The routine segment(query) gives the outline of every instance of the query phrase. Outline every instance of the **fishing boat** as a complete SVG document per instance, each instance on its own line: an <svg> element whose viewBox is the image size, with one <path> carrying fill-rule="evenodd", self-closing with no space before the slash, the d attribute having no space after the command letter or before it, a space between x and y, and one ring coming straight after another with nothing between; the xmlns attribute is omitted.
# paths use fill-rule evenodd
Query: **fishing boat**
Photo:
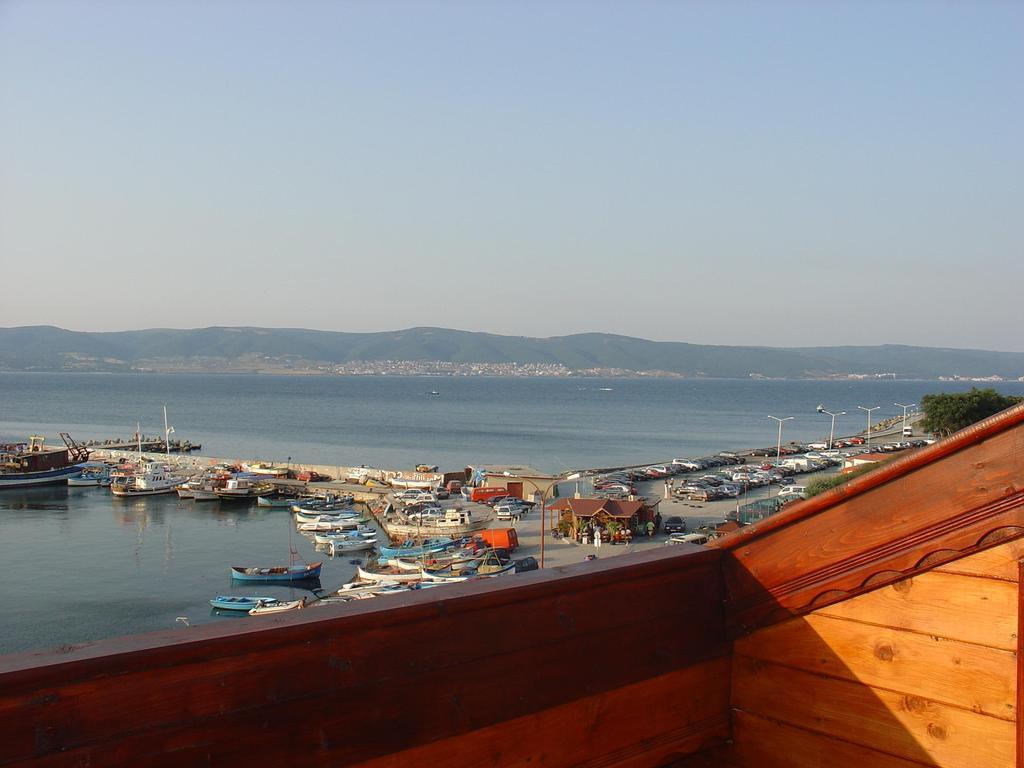
<svg viewBox="0 0 1024 768"><path fill-rule="evenodd" d="M410 543L396 547L388 546L382 547L380 551L382 558L400 557L409 558L415 558L449 549L455 545L454 540L449 537L442 537L425 540L420 546Z"/></svg>
<svg viewBox="0 0 1024 768"><path fill-rule="evenodd" d="M289 469L285 467L276 467L265 462L253 462L244 464L243 465L244 470L249 473L271 477L283 478L287 477L289 473Z"/></svg>
<svg viewBox="0 0 1024 768"><path fill-rule="evenodd" d="M0 444L0 489L23 487L48 484L66 484L68 478L82 472L89 453L86 448L77 444L68 433L60 433L65 447L49 447L45 445L45 437L38 435L31 435L28 443Z"/></svg>
<svg viewBox="0 0 1024 768"><path fill-rule="evenodd" d="M256 605L248 611L249 615L259 615L279 613L294 610L299 610L305 607L306 601L303 597L302 599L290 601L276 601L271 603Z"/></svg>
<svg viewBox="0 0 1024 768"><path fill-rule="evenodd" d="M80 474L69 476L67 482L69 487L106 487L110 485L112 481L111 474L111 466L105 463L91 463L84 466Z"/></svg>
<svg viewBox="0 0 1024 768"><path fill-rule="evenodd" d="M287 566L273 567L230 566L232 579L243 581L276 582L281 581L287 582L319 578L322 562L293 564Z"/></svg>
<svg viewBox="0 0 1024 768"><path fill-rule="evenodd" d="M211 606L217 609L223 610L242 611L249 611L257 606L273 604L278 602L277 598L269 596L249 596L219 595L209 601Z"/></svg>
<svg viewBox="0 0 1024 768"><path fill-rule="evenodd" d="M173 474L173 470L169 466L155 462L145 461L134 474L124 478L124 482L119 482L120 478L111 483L111 492L118 497L136 497L174 493L177 487L185 482L186 478Z"/></svg>
<svg viewBox="0 0 1024 768"><path fill-rule="evenodd" d="M214 489L214 493L222 501L230 501L249 502L254 500L271 488L265 481L258 481L250 477L236 476L226 480L223 486Z"/></svg>
<svg viewBox="0 0 1024 768"><path fill-rule="evenodd" d="M471 511L467 509L447 509L442 518L431 518L409 523L384 521L382 525L387 533L392 539L405 538L414 538L422 535L431 536L446 536L461 537L483 529L488 521L484 519L474 519Z"/></svg>

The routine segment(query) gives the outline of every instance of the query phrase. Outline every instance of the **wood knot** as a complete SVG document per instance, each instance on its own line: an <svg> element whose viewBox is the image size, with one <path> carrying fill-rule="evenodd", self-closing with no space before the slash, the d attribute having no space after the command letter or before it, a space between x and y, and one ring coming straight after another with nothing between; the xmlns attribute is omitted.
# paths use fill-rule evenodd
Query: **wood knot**
<svg viewBox="0 0 1024 768"><path fill-rule="evenodd" d="M939 724L934 723L930 723L927 729L930 736L935 739L940 740L945 740L947 737L947 732L945 727Z"/></svg>
<svg viewBox="0 0 1024 768"><path fill-rule="evenodd" d="M922 712L926 707L926 701L921 697L910 695L905 695L902 700L903 709L909 712Z"/></svg>
<svg viewBox="0 0 1024 768"><path fill-rule="evenodd" d="M905 594L911 591L913 579L909 578L893 583L892 587L897 593Z"/></svg>
<svg viewBox="0 0 1024 768"><path fill-rule="evenodd" d="M874 652L875 656L879 659L886 662L891 662L895 656L895 652L892 646L888 644L883 643L876 645Z"/></svg>

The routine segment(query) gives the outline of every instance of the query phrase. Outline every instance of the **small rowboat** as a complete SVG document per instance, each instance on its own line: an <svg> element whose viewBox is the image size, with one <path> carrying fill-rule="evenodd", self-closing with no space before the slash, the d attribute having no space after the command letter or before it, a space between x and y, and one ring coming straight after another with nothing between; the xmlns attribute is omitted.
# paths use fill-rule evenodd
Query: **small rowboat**
<svg viewBox="0 0 1024 768"><path fill-rule="evenodd" d="M276 567L253 567L231 566L231 577L236 580L269 582L274 581L295 581L318 578L322 567L322 561L308 564L299 564Z"/></svg>
<svg viewBox="0 0 1024 768"><path fill-rule="evenodd" d="M278 613L293 610L298 610L305 607L305 598L293 601L275 601L274 603L257 605L248 611L250 615L258 615Z"/></svg>
<svg viewBox="0 0 1024 768"><path fill-rule="evenodd" d="M337 522L360 519L366 519L356 511L350 511L346 513L311 513L309 512L295 513L295 519L297 523Z"/></svg>
<svg viewBox="0 0 1024 768"><path fill-rule="evenodd" d="M333 556L337 554L367 550L375 548L377 543L374 539L350 539L348 540L339 538L332 540L326 545L329 549L330 554Z"/></svg>
<svg viewBox="0 0 1024 768"><path fill-rule="evenodd" d="M371 540L375 541L377 532L372 529L360 529L355 531L349 531L318 533L314 533L314 541L318 544L329 544L335 541L350 541Z"/></svg>
<svg viewBox="0 0 1024 768"><path fill-rule="evenodd" d="M264 496L257 496L257 506L262 507L290 508L297 503L297 499L291 498L279 498Z"/></svg>
<svg viewBox="0 0 1024 768"><path fill-rule="evenodd" d="M366 521L362 518L351 518L351 519L332 521L299 523L297 527L298 531L313 532L339 531L342 530L357 530L359 525Z"/></svg>
<svg viewBox="0 0 1024 768"><path fill-rule="evenodd" d="M270 596L247 596L219 595L209 601L212 607L222 610L245 611L249 611L259 606L277 603L277 599Z"/></svg>

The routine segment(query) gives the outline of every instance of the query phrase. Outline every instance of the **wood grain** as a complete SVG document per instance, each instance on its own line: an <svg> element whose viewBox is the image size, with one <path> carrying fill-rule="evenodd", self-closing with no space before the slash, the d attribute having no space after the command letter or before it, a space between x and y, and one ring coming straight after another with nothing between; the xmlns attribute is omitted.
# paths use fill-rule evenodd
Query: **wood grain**
<svg viewBox="0 0 1024 768"><path fill-rule="evenodd" d="M733 747L725 751L726 756L744 768L916 768L935 765L892 756L864 746L792 726L742 711L735 711L733 717Z"/></svg>
<svg viewBox="0 0 1024 768"><path fill-rule="evenodd" d="M1024 539L1020 539L950 562L935 569L939 572L968 575L989 578L995 578L1016 583L1018 579L1018 562L1024 555Z"/></svg>
<svg viewBox="0 0 1024 768"><path fill-rule="evenodd" d="M461 768L499 768L536 764L547 766L595 766L623 768L643 768L663 765L672 759L724 741L729 736L728 690L720 681L728 678L731 662L727 658L706 663L452 738L442 740L359 764L364 768L406 768L410 766L457 765Z"/></svg>
<svg viewBox="0 0 1024 768"><path fill-rule="evenodd" d="M794 668L918 696L1013 721L1016 717L1016 685L1017 661L1015 652L949 640L938 637L813 614L755 632L735 643L736 653Z"/></svg>
<svg viewBox="0 0 1024 768"><path fill-rule="evenodd" d="M1016 743L1015 723L935 702L924 697L902 694L792 669L735 654L733 673L733 708L912 761L952 768L1005 768L1014 764Z"/></svg>
<svg viewBox="0 0 1024 768"><path fill-rule="evenodd" d="M1017 650L1017 585L1007 582L936 572L930 572L818 610L817 615L850 619L883 626L894 626L943 638L1013 651Z"/></svg>
<svg viewBox="0 0 1024 768"><path fill-rule="evenodd" d="M764 522L725 537L716 545L732 554L724 563L731 632L736 636L753 630L939 566L944 563L1024 536L1024 408L1016 407L995 422L1001 430L967 431L967 438L956 438L957 451L924 451L924 458L899 463L896 470L884 468L851 482L850 486L812 499Z"/></svg>
<svg viewBox="0 0 1024 768"><path fill-rule="evenodd" d="M109 641L66 653L31 654L0 659L0 764L24 760L36 765L96 765L245 764L250 767L302 760L314 765L347 765L467 733L575 701L587 699L727 655L717 552L695 547L675 555L660 552L618 557L608 561L472 584L438 595L427 593L304 611L300 615L267 621L229 622L190 630Z"/></svg>

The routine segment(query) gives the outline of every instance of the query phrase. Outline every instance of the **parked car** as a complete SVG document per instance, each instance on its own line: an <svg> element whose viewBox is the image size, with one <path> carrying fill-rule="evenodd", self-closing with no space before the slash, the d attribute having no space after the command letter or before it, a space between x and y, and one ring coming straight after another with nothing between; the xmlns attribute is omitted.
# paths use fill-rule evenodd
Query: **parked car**
<svg viewBox="0 0 1024 768"><path fill-rule="evenodd" d="M687 529L685 521L679 516L671 516L666 518L663 524L664 531L668 534L685 533Z"/></svg>

